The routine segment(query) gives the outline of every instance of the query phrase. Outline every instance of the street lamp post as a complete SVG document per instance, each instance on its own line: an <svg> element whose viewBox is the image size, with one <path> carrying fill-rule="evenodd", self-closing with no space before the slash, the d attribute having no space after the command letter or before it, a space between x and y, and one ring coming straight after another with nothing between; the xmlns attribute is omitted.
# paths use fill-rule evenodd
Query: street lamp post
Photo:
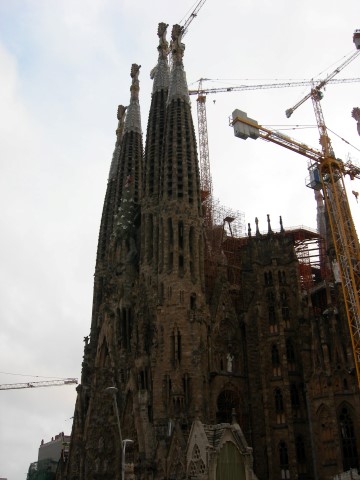
<svg viewBox="0 0 360 480"><path fill-rule="evenodd" d="M129 439L124 439L122 443L122 480L125 480L125 463L126 445L129 443L133 443L133 440Z"/></svg>
<svg viewBox="0 0 360 480"><path fill-rule="evenodd" d="M126 445L129 443L133 443L133 440L129 439L122 439L122 434L120 421L118 407L116 397L118 390L116 387L108 387L104 390L109 393L113 396L114 409L116 414L118 429L121 448L121 480L125 480L125 461Z"/></svg>

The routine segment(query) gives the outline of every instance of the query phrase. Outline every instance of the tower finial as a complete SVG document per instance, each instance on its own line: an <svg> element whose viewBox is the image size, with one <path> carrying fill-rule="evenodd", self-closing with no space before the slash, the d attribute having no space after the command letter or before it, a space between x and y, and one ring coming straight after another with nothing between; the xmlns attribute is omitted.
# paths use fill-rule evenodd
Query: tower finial
<svg viewBox="0 0 360 480"><path fill-rule="evenodd" d="M248 225L248 236L251 237L251 226L249 222Z"/></svg>
<svg viewBox="0 0 360 480"><path fill-rule="evenodd" d="M122 105L119 105L117 111L118 127L116 131L117 141L117 143L118 145L121 141L123 133L124 127L125 117L126 109L128 108Z"/></svg>
<svg viewBox="0 0 360 480"><path fill-rule="evenodd" d="M123 135L124 130L125 114L127 108L122 105L119 105L117 111L118 126L116 130L116 141L110 168L108 181L114 179L117 171L119 159L120 151Z"/></svg>
<svg viewBox="0 0 360 480"><path fill-rule="evenodd" d="M183 30L180 25L177 24L172 27L171 42L172 68L170 78L170 82L168 99L168 103L175 97L185 101L190 104L187 82L183 64L183 57L185 49L185 45L181 41Z"/></svg>
<svg viewBox="0 0 360 480"><path fill-rule="evenodd" d="M259 222L257 217L255 218L256 230L256 236L260 236L261 235L259 229Z"/></svg>
<svg viewBox="0 0 360 480"><path fill-rule="evenodd" d="M282 234L284 231L283 225L282 216L278 217L280 218L280 230Z"/></svg>
<svg viewBox="0 0 360 480"><path fill-rule="evenodd" d="M181 42L182 36L182 27L177 24L173 26L172 30L171 39L172 37L171 46L171 52L174 65L180 65L182 64L183 54L184 56L185 45Z"/></svg>
<svg viewBox="0 0 360 480"><path fill-rule="evenodd" d="M139 98L139 74L141 66L141 65L136 64L132 64L131 68L131 72L130 74L132 79L132 83L130 88L131 96L131 100L138 100Z"/></svg>
<svg viewBox="0 0 360 480"><path fill-rule="evenodd" d="M159 44L158 48L159 54L159 59L167 59L169 51L169 45L167 39L166 41L166 36L168 24L162 22L158 24L158 30Z"/></svg>
<svg viewBox="0 0 360 480"><path fill-rule="evenodd" d="M273 233L271 227L270 219L270 215L268 213L267 216L268 230L268 234L269 234Z"/></svg>
<svg viewBox="0 0 360 480"><path fill-rule="evenodd" d="M157 48L159 53L157 65L151 70L150 74L150 78L154 80L153 89L153 93L164 89L168 89L169 85L169 63L168 65L169 45L167 39L166 41L166 36L168 24L162 22L158 24L158 29L157 33L159 38L159 44Z"/></svg>
<svg viewBox="0 0 360 480"><path fill-rule="evenodd" d="M132 82L130 88L130 103L127 109L127 113L125 122L124 133L131 130L141 134L141 121L139 99L139 74L141 66L134 63L131 67L130 76L131 74Z"/></svg>

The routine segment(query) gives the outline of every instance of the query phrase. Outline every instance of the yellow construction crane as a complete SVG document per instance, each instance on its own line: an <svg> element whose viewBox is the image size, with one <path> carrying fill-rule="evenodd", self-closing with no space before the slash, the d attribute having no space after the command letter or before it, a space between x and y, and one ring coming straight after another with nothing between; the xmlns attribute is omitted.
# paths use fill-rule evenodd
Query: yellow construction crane
<svg viewBox="0 0 360 480"><path fill-rule="evenodd" d="M47 387L58 386L63 386L67 385L78 384L78 378L62 378L64 379L59 379L43 381L20 383L4 384L0 384L0 390L24 389L27 388Z"/></svg>
<svg viewBox="0 0 360 480"><path fill-rule="evenodd" d="M189 96L197 95L197 110L198 132L199 157L200 169L200 180L201 190L205 198L211 198L212 194L212 182L210 170L209 149L207 124L206 103L206 98L208 94L227 93L241 91L257 90L262 89L272 89L296 87L307 86L314 86L311 80L290 81L284 82L262 83L251 85L247 84L225 87L203 88L203 82L211 80L206 78L202 78L198 80L198 89L189 89ZM332 75L323 80L319 81L320 89L327 84L334 84L360 82L360 78L352 78L334 79ZM355 58L360 52L355 52L337 69L337 73Z"/></svg>
<svg viewBox="0 0 360 480"><path fill-rule="evenodd" d="M278 132L266 128L258 124L255 120L248 118L246 113L236 109L232 115L231 124L234 128L234 135L242 139L251 138L255 139L261 138L284 147L310 159L312 163L309 168L310 180L308 186L316 190L322 189L329 220L341 282L355 362L358 384L360 388L360 247L348 201L343 176L348 175L352 178L360 179L360 168L348 162L344 162L334 156L331 150L326 149L326 153L312 148Z"/></svg>
<svg viewBox="0 0 360 480"><path fill-rule="evenodd" d="M308 95L291 109L286 111L288 118L294 110L308 99L312 97L320 138L321 152L280 133L265 128L259 125L252 119L248 118L246 113L239 110L233 112L231 125L233 125L235 136L243 139L250 138L260 138L277 144L309 158L311 162L309 167L310 179L308 186L316 190L322 190L331 231L344 299L355 363L358 383L360 388L360 246L351 213L344 182L344 176L349 175L351 179L360 178L360 169L349 161L345 164L342 160L335 157L327 131L320 103L322 97L320 89L335 75L360 53L359 50L323 81L313 87ZM357 49L360 50L360 31L356 30L353 39Z"/></svg>

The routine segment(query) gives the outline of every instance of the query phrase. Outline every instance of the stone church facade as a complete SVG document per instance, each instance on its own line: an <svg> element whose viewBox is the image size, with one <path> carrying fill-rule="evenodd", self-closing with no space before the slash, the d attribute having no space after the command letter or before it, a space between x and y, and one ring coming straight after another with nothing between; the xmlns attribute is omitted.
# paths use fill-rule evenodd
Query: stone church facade
<svg viewBox="0 0 360 480"><path fill-rule="evenodd" d="M304 287L296 254L297 232L285 230L280 219L280 230L274 233L268 217L266 233L261 235L257 220L254 235L249 227L247 237L231 236L224 228L204 219L196 141L183 61L184 50L180 26L173 26L170 43L172 67L168 63L169 44L166 38L166 24L159 24L158 63L152 72L153 89L147 127L146 142L143 146L139 99L139 65L132 65L129 106L119 106L116 142L107 185L98 243L90 336L85 339L81 383L78 388L69 456L58 464L57 480L121 479L122 441L126 439L125 462L126 479L307 479L326 480L343 471L359 467L360 429L360 402L349 335L339 287L334 281L322 278L320 271L311 275L311 285Z"/></svg>

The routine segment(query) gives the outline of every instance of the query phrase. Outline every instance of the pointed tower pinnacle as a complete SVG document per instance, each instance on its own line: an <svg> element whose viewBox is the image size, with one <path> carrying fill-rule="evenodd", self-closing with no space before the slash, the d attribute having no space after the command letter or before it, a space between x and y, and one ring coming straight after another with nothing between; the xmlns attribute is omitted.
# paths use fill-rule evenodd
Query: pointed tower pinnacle
<svg viewBox="0 0 360 480"><path fill-rule="evenodd" d="M186 102L190 104L190 98L189 98L187 82L183 64L183 57L185 49L185 45L181 42L182 32L182 27L179 25L174 25L172 31L171 52L173 65L171 73L168 101L169 104L174 97L179 97L186 101Z"/></svg>
<svg viewBox="0 0 360 480"><path fill-rule="evenodd" d="M153 69L150 75L154 80L147 130L144 160L144 183L142 203L142 231L141 246L142 268L143 273L149 269L153 274L157 272L159 247L158 242L158 220L160 179L165 128L166 106L169 84L169 70L168 59L169 47L166 38L166 34L168 25L163 22L158 25L157 34L159 38L158 53L158 63ZM156 288L155 282L151 281L152 288Z"/></svg>
<svg viewBox="0 0 360 480"><path fill-rule="evenodd" d="M141 126L141 121L139 99L139 79L138 79L141 66L136 64L132 64L131 70L131 74L132 82L130 89L131 94L130 101L130 105L129 105L125 123L125 132L130 131L134 131L141 134L142 133Z"/></svg>
<svg viewBox="0 0 360 480"><path fill-rule="evenodd" d="M117 111L118 127L116 133L117 138L116 140L115 147L111 164L110 168L108 181L113 180L115 176L118 169L120 152L122 140L124 129L125 115L127 107L122 106L124 105L119 105Z"/></svg>
<svg viewBox="0 0 360 480"><path fill-rule="evenodd" d="M158 48L159 55L157 64L151 72L150 77L154 80L152 93L165 89L167 90L169 86L169 66L168 61L169 49L169 45L166 39L166 36L168 24L161 22L158 26L159 45Z"/></svg>
<svg viewBox="0 0 360 480"><path fill-rule="evenodd" d="M140 66L134 63L131 68L131 73L132 83L130 89L130 103L128 107L124 126L124 130L122 146L119 161L119 172L117 178L117 198L116 203L118 208L122 198L124 186L130 176L133 180L130 186L131 193L135 202L139 202L140 194L141 170L143 153L142 148L142 139L141 120L139 100L139 76Z"/></svg>

